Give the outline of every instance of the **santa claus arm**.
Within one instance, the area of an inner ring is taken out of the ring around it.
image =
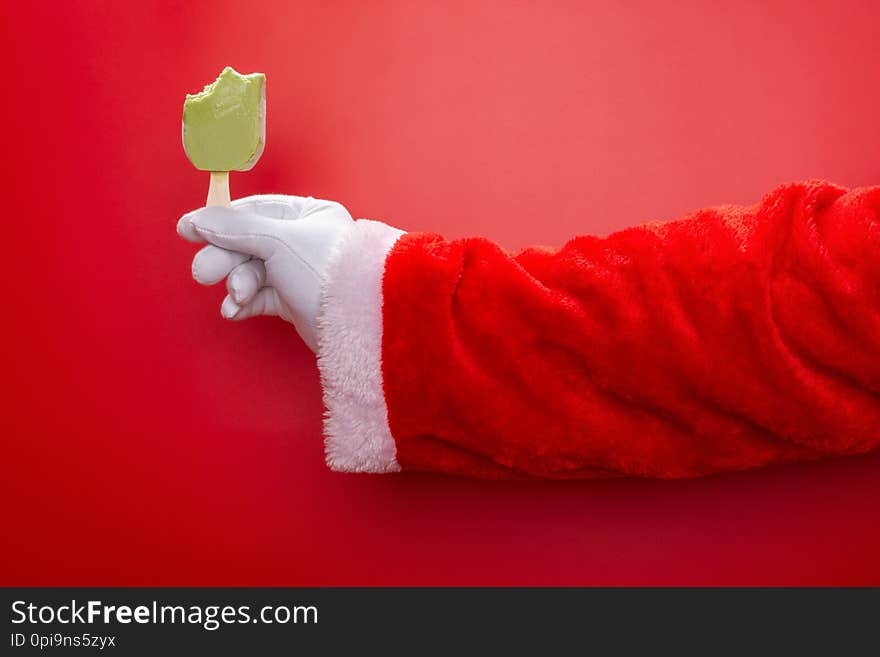
[[[447,241],[436,235],[404,234],[379,223],[359,221],[338,245],[329,266],[318,323],[319,361],[327,409],[325,425],[328,464],[342,471],[430,470],[477,476],[578,477],[624,475],[682,477],[869,450],[880,441],[880,189],[846,190],[818,182],[781,187],[754,206],[707,209],[674,222],[645,224],[604,238],[581,237],[556,250],[534,248],[513,256],[485,239]]]

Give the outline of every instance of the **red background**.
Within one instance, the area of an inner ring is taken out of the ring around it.
[[[184,93],[198,91],[226,65],[268,73],[269,130],[266,152],[252,173],[233,175],[233,196],[269,191],[312,195],[341,201],[357,216],[381,219],[406,229],[486,235],[513,249],[534,242],[557,245],[577,233],[599,233],[721,202],[752,202],[783,181],[816,176],[853,186],[880,182],[880,42],[872,3],[813,2],[681,3],[451,3],[5,3],[1,12],[5,142],[2,292],[2,584],[775,584],[880,583],[880,455],[672,483],[645,481],[534,483],[468,481],[432,476],[356,476],[330,473],[322,462],[320,389],[313,357],[284,322],[265,318],[232,325],[218,315],[223,290],[199,288],[189,277],[193,247],[174,235],[177,217],[202,203],[208,180],[183,157],[179,124]]]

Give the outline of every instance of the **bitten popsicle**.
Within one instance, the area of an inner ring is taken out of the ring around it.
[[[187,94],[183,109],[182,130],[183,147],[188,158],[197,169],[211,172],[206,206],[228,206],[230,202],[228,171],[247,171],[253,167],[263,152],[265,141],[266,111],[265,88],[266,76],[261,73],[242,75],[230,67],[226,67],[214,83],[207,85],[199,94]]]

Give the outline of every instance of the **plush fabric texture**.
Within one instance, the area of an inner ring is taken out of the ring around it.
[[[382,327],[382,277],[386,255],[403,232],[378,222],[359,220],[338,243],[328,262],[327,273],[321,295],[321,306],[318,318],[318,365],[321,376],[326,412],[324,424],[326,461],[330,469],[347,472],[390,472],[399,470],[395,455],[395,445],[388,426],[380,362]]]
[[[433,234],[407,234],[398,240],[388,256],[383,286],[382,368],[389,423],[401,468],[478,476],[560,478],[629,475],[669,478],[697,476],[782,462],[864,452],[880,445],[880,188],[851,190],[816,181],[780,187],[754,206],[705,209],[675,221],[649,223],[602,238],[578,237],[560,249],[530,248],[513,256],[486,239],[445,240]]]

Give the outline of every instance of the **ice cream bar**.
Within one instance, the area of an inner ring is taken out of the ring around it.
[[[207,205],[229,205],[228,171],[245,171],[252,168],[263,152],[265,141],[265,75],[259,72],[243,76],[230,67],[226,67],[215,82],[208,85],[199,94],[187,94],[183,110],[182,132],[184,149],[191,163],[198,169],[212,172]]]

